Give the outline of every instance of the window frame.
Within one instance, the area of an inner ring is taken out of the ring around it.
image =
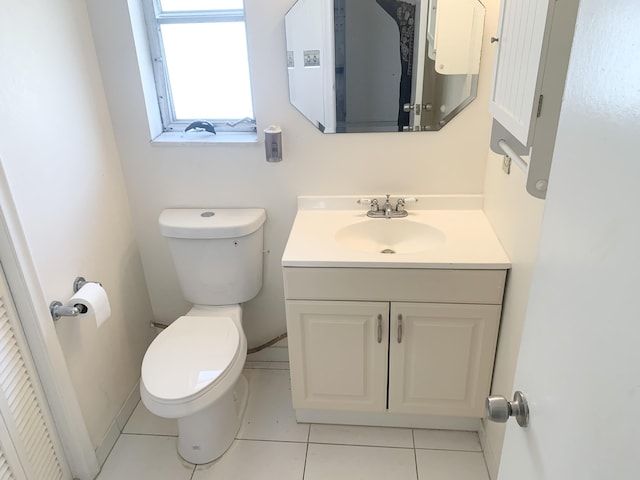
[[[168,71],[166,67],[164,46],[162,36],[161,25],[166,24],[210,23],[227,22],[243,22],[245,27],[245,36],[247,29],[245,8],[230,10],[203,10],[162,12],[160,0],[142,0],[156,91],[156,96],[160,112],[163,133],[184,133],[186,127],[195,121],[206,121],[214,125],[216,132],[237,133],[257,133],[257,127],[254,108],[254,118],[197,118],[185,120],[176,120],[173,97],[170,85]],[[250,83],[249,92],[253,106],[253,91],[250,64],[249,66]],[[249,52],[247,39],[247,57]]]

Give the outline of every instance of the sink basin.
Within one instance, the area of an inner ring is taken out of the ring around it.
[[[401,219],[375,219],[356,223],[346,226],[336,232],[335,238],[338,243],[353,250],[370,253],[397,254],[415,253],[439,247],[444,243],[446,238],[443,232],[438,229],[427,224]]]
[[[320,268],[457,269],[501,269],[510,267],[510,262],[482,210],[482,197],[473,195],[453,196],[420,196],[417,204],[412,206],[407,217],[390,219],[380,218],[371,219],[358,201],[367,196],[351,196],[299,197],[297,211],[282,258],[282,266],[287,267]]]

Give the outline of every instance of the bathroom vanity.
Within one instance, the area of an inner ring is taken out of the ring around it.
[[[476,429],[484,412],[485,398],[489,393],[506,276],[510,263],[481,210],[482,196],[425,197],[405,207],[409,214],[404,218],[367,218],[367,206],[358,205],[358,197],[299,197],[299,209],[283,257],[283,265],[293,405],[299,421],[375,425]]]

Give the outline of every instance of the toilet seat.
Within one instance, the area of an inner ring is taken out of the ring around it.
[[[233,319],[227,316],[183,316],[176,320],[155,338],[145,354],[142,365],[142,382],[147,394],[151,396],[156,403],[170,404],[189,402],[203,395],[222,381],[236,361],[239,354],[242,335]]]

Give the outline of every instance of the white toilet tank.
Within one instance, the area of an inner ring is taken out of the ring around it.
[[[265,209],[237,209],[199,208],[197,209],[167,209],[162,212],[159,219],[162,234],[167,238],[185,300],[200,305],[225,305],[242,303],[256,296],[262,287],[263,257],[263,225],[266,219]]]

